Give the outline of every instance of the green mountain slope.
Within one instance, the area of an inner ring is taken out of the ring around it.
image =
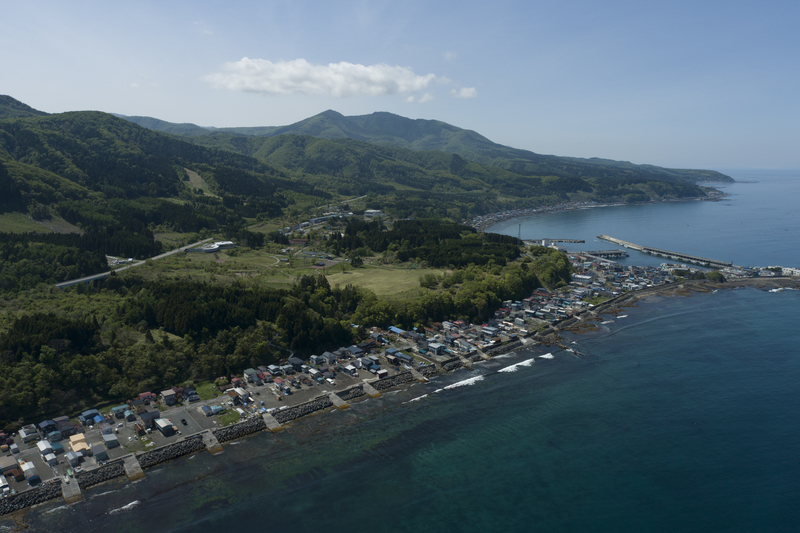
[[[20,118],[36,116],[42,116],[47,115],[47,113],[37,110],[7,95],[0,95],[0,119],[13,118]]]
[[[666,181],[710,182],[733,182],[731,178],[718,172],[706,170],[672,169],[597,158],[587,159],[539,154],[498,144],[471,130],[465,130],[437,120],[410,119],[385,112],[379,112],[361,116],[347,116],[329,110],[291,125],[276,127],[207,129],[205,135],[232,133],[249,136],[306,135],[327,139],[352,139],[378,145],[404,148],[412,150],[434,150],[457,154],[467,160],[488,166],[496,166],[522,175],[620,179],[640,179]],[[150,125],[140,120],[141,125],[164,131],[181,134],[178,125],[154,122]],[[201,130],[193,129],[187,134],[196,137],[204,134]]]

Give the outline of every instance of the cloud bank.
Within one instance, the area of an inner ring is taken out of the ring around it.
[[[344,97],[362,95],[375,96],[414,92],[422,90],[438,78],[435,74],[417,75],[411,68],[383,64],[365,65],[342,62],[325,65],[314,65],[302,58],[291,61],[281,61],[273,62],[261,59],[252,59],[245,57],[238,61],[224,64],[220,71],[205,77],[205,81],[214,87],[270,95],[282,95],[299,94]]]

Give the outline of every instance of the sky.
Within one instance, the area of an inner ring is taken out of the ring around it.
[[[800,1],[647,1],[473,1],[245,1],[224,3],[204,1],[72,2],[44,1],[6,3],[0,23],[0,91],[45,112],[94,110],[209,126],[274,126],[290,124],[329,109],[351,116],[386,111],[411,118],[432,119],[475,131],[498,143],[545,154],[581,157],[599,157],[680,168],[800,168]]]

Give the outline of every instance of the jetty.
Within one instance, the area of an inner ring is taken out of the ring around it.
[[[606,235],[598,235],[597,238],[603,240],[631,249],[657,256],[683,262],[691,263],[711,268],[718,268],[731,267],[733,262],[727,262],[680,253],[636,244],[632,243]]]

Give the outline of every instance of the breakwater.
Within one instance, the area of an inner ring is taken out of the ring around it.
[[[632,249],[653,255],[679,261],[683,261],[696,264],[707,267],[714,268],[720,268],[733,266],[731,262],[727,262],[680,253],[636,244],[625,241],[606,235],[598,235],[597,238]]]

